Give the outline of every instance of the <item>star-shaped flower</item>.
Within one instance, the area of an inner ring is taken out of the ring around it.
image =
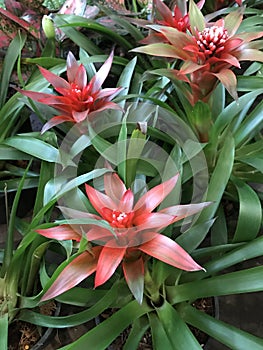
[[[69,52],[67,58],[67,80],[64,79],[41,67],[39,67],[41,73],[44,77],[54,88],[59,95],[24,90],[18,89],[22,94],[34,100],[53,107],[60,112],[60,115],[55,116],[52,118],[43,126],[42,133],[59,124],[66,122],[79,123],[85,120],[90,120],[95,117],[96,113],[100,112],[106,109],[120,109],[120,107],[115,103],[111,101],[120,91],[122,87],[114,88],[106,88],[102,89],[101,87],[107,77],[111,67],[113,59],[113,51],[105,62],[88,83],[87,78],[87,74],[85,68],[82,63],[79,65],[71,52]]]
[[[93,219],[93,223],[86,226],[90,227],[85,231],[85,237],[88,241],[100,245],[82,253],[67,265],[44,296],[43,300],[55,297],[71,288],[96,270],[95,281],[95,287],[102,285],[114,274],[117,268],[121,264],[126,281],[131,291],[140,304],[142,302],[144,286],[144,268],[149,258],[153,257],[173,266],[188,271],[193,271],[202,269],[183,248],[170,238],[158,232],[165,227],[188,216],[195,214],[211,203],[206,203],[170,206],[159,211],[154,211],[174,187],[178,179],[178,175],[151,189],[134,203],[134,195],[131,189],[127,189],[117,174],[105,174],[104,183],[105,194],[86,184],[86,192],[90,202],[98,214],[83,213],[74,211],[75,216]],[[36,231],[46,237],[61,240],[73,239],[80,240],[82,235],[81,230],[76,230],[73,226],[64,225]],[[108,223],[108,228],[99,224],[103,221]]]

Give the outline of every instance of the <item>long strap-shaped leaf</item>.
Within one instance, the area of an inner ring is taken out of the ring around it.
[[[192,350],[202,350],[201,346],[196,339],[193,334],[189,329],[180,316],[177,311],[172,305],[165,301],[161,307],[156,309],[157,314],[161,322],[167,336],[172,346],[173,350],[191,349]]]
[[[133,324],[132,328],[126,341],[123,347],[123,350],[132,350],[137,349],[139,348],[139,344],[143,336],[149,327],[149,324],[148,319],[146,316],[142,316],[134,321]],[[168,350],[167,348],[164,349]]]
[[[222,149],[215,167],[211,176],[207,192],[206,201],[211,201],[212,203],[210,206],[204,209],[196,222],[190,229],[177,238],[177,242],[181,245],[189,252],[193,251],[202,241],[205,237],[212,223],[211,219],[212,220],[218,207],[227,185],[231,174],[234,160],[234,154],[235,150],[233,137],[229,136],[225,141],[225,143]],[[200,229],[200,225],[204,224],[204,229]]]
[[[199,281],[191,282],[176,286],[167,287],[167,293],[168,299],[172,303],[179,303],[183,301],[192,300],[205,297],[227,295],[263,291],[263,281],[262,277],[263,271],[263,267],[261,266],[239,271],[230,273],[219,276],[213,277]]]
[[[29,136],[14,136],[5,140],[3,144],[8,145],[26,153],[43,160],[49,162],[53,162],[58,163],[59,161],[59,153],[57,148],[39,139]]]
[[[150,311],[150,307],[146,303],[141,305],[136,301],[134,300],[118,311],[106,320],[82,336],[75,342],[60,349],[61,350],[82,350],[86,348],[88,343],[89,348],[93,350],[103,350],[107,348],[117,336],[135,320]]]
[[[0,317],[0,346],[1,350],[7,350],[8,348],[7,340],[8,338],[8,314],[6,313]]]
[[[263,237],[261,236],[252,241],[241,246],[227,253],[225,253],[221,256],[209,262],[204,266],[207,272],[201,271],[196,272],[193,274],[187,274],[183,275],[180,281],[183,282],[191,281],[206,278],[213,274],[215,274],[225,269],[243,261],[246,260],[261,256],[263,249]]]
[[[156,350],[161,349],[170,350],[174,350],[170,341],[167,337],[167,335],[160,320],[156,314],[157,313],[150,313],[149,316],[149,321],[151,329],[152,340],[153,344],[153,349]]]
[[[22,33],[19,32],[12,41],[7,51],[4,62],[1,76],[0,95],[0,107],[2,107],[5,102],[9,85],[11,74],[16,61],[25,43],[26,39],[26,35]]]
[[[46,327],[57,328],[63,328],[72,327],[89,321],[101,314],[104,310],[108,308],[114,303],[118,296],[119,287],[119,283],[116,283],[105,295],[100,301],[93,306],[76,314],[64,316],[50,316],[44,315],[28,310],[22,310],[19,315],[19,319],[34,324]],[[97,336],[98,338],[101,336]]]
[[[227,346],[233,350],[246,350],[250,349],[257,350],[263,350],[263,339],[257,337],[230,325],[216,319],[188,305],[184,305],[179,310],[180,314],[184,320],[184,321],[201,330],[219,341]]]
[[[219,116],[217,118],[213,127],[212,134],[211,136],[213,141],[217,144],[219,135],[221,134],[225,127],[227,127],[231,122],[238,114],[242,112],[242,110],[247,108],[247,106],[250,106],[257,97],[259,95],[263,93],[263,88],[247,93],[239,98],[238,103],[235,101],[231,103],[225,108],[223,110]]]
[[[101,54],[102,50],[90,40],[87,36],[82,33],[79,32],[79,31],[69,24],[65,18],[69,17],[71,16],[69,16],[59,15],[55,16],[54,21],[55,25],[59,27],[65,33],[67,37],[71,39],[73,42],[78,43],[78,46],[82,48],[88,52],[91,55]]]
[[[235,141],[236,145],[239,145],[250,140],[258,133],[262,130],[262,127],[263,119],[262,115],[263,99],[253,110],[248,116],[242,123],[235,134]]]
[[[261,203],[258,196],[254,190],[248,185],[244,182],[236,178],[232,177],[231,179],[237,190],[239,198],[239,214],[238,221],[235,233],[233,238],[233,242],[242,242],[251,240],[255,238],[259,232],[260,228],[262,224],[262,212]]]

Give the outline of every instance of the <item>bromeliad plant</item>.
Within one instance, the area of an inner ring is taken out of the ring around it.
[[[178,175],[148,191],[134,205],[134,194],[130,189],[126,189],[125,185],[116,174],[105,174],[104,179],[105,195],[86,184],[86,193],[93,207],[99,215],[78,212],[74,212],[74,216],[94,219],[94,224],[90,224],[86,232],[81,233],[81,229],[64,225],[44,230],[37,230],[38,233],[46,237],[61,240],[74,240],[81,241],[83,235],[87,242],[98,242],[102,247],[94,247],[90,246],[67,266],[41,300],[46,300],[55,297],[73,287],[91,274],[96,270],[95,283],[95,288],[105,283],[114,273],[121,262],[126,282],[137,301],[141,304],[144,296],[144,286],[148,296],[154,303],[158,303],[160,297],[158,289],[152,283],[149,271],[148,261],[151,256],[177,268],[188,271],[193,271],[203,269],[178,244],[166,236],[157,232],[186,217],[194,214],[204,208],[209,203],[172,206],[153,213],[153,211],[171,191],[177,182]],[[103,220],[109,224],[108,228],[99,227],[96,221],[99,223]]]
[[[145,163],[150,155],[146,144],[154,140],[157,144],[165,141],[165,148],[171,150],[169,154],[180,170],[183,187],[189,190],[189,181],[194,180],[188,175],[192,165],[190,154],[195,158],[197,142],[189,143],[182,150],[174,139],[167,134],[149,126],[148,138],[136,138],[138,131],[131,133],[128,149],[134,157],[128,158],[125,147],[124,163],[115,164],[117,158],[111,143],[89,128],[91,143],[107,161],[112,160],[127,182],[130,172],[134,173],[131,189],[127,188],[120,176],[108,166],[77,177],[62,186],[58,186],[51,180],[46,187],[46,196],[50,198],[50,192],[54,193],[52,203],[67,191],[75,190],[76,194],[69,192],[69,206],[59,206],[65,219],[41,225],[36,222],[31,226],[32,230],[65,250],[66,258],[51,275],[47,260],[40,273],[44,290],[34,298],[23,298],[22,308],[18,319],[53,327],[66,327],[86,322],[109,309],[114,313],[64,349],[76,349],[86,344],[96,344],[98,349],[106,349],[123,330],[131,325],[131,332],[124,346],[135,350],[147,329],[152,337],[153,349],[162,349],[164,343],[168,349],[192,348],[198,350],[202,347],[186,325],[192,325],[232,348],[246,349],[248,345],[259,350],[263,343],[261,339],[234,328],[196,309],[193,305],[195,299],[260,290],[263,286],[250,281],[262,273],[261,266],[234,272],[226,272],[227,268],[243,261],[245,255],[248,260],[261,255],[262,237],[253,238],[246,243],[237,239],[220,241],[223,231],[221,205],[222,197],[228,182],[231,163],[230,141],[224,146],[209,182],[206,196],[212,203],[181,205],[170,205],[178,202],[178,192],[173,192],[180,178],[176,175],[158,185],[159,177],[153,169]],[[73,304],[85,307],[85,311],[64,317],[47,317],[26,309],[52,298],[66,304]],[[180,230],[181,219],[198,211],[203,208],[202,212],[184,232]],[[127,124],[124,117],[117,139],[120,146],[119,152],[123,152]],[[242,193],[254,205],[253,221],[261,222],[261,217],[251,192]],[[178,130],[178,121],[174,121],[174,115],[166,115],[170,130]],[[210,228],[214,244],[201,248],[200,244],[207,236]],[[74,186],[91,181],[94,177],[94,186],[86,183],[86,196]],[[75,210],[75,206],[81,199],[88,211]],[[169,156],[164,162],[164,172],[177,167],[169,168],[171,160]],[[238,219],[238,227],[246,216],[242,210]],[[215,212],[220,216],[218,226],[214,218]],[[140,116],[141,112],[135,110],[131,117]],[[154,165],[159,167],[160,158]],[[203,180],[205,174],[201,171],[200,175]],[[62,172],[62,182],[66,174]],[[150,187],[149,191],[145,192],[145,187]],[[104,181],[99,180],[102,174]]]
[[[133,49],[131,51],[166,58],[170,61],[168,69],[157,69],[146,73],[146,79],[153,74],[161,77],[165,76],[171,80],[175,86],[177,97],[182,104],[186,112],[188,121],[193,127],[202,142],[208,142],[210,128],[213,122],[209,112],[213,103],[213,93],[220,82],[228,92],[236,101],[238,100],[236,71],[241,68],[240,61],[254,61],[263,62],[263,57],[261,49],[261,41],[255,41],[263,36],[263,31],[242,31],[243,8],[232,11],[228,15],[213,22],[209,21],[202,15],[200,8],[203,4],[197,5],[191,0],[189,12],[184,18],[185,27],[179,26],[173,22],[172,14],[164,4],[157,0],[156,7],[160,9],[164,20],[148,26],[152,33],[144,40],[147,45]],[[196,115],[201,104],[204,116],[199,119]]]
[[[233,98],[237,100],[236,85],[236,76],[230,68],[235,67],[240,68],[240,61],[251,60],[262,62],[263,58],[262,52],[257,48],[260,48],[260,43],[251,43],[251,41],[263,37],[263,32],[247,33],[236,33],[242,21],[242,14],[241,10],[232,12],[224,18],[212,23],[207,23],[201,12],[192,0],[190,3],[189,20],[190,25],[187,33],[170,25],[150,25],[149,28],[161,34],[162,39],[162,43],[155,43],[142,47],[134,49],[133,51],[158,56],[182,60],[182,64],[179,70],[176,69],[158,70],[153,73],[167,76],[170,78],[185,82],[191,89],[184,88],[184,93],[190,103],[193,105],[200,101],[207,102],[219,82],[221,82]]]

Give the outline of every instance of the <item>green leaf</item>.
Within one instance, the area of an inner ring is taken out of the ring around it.
[[[34,58],[24,58],[24,62],[29,64],[33,64],[38,65],[47,69],[51,68],[57,65],[60,65],[65,64],[65,60],[61,58],[55,57],[38,57]]]
[[[19,32],[18,33],[12,41],[9,46],[7,51],[5,55],[4,63],[3,63],[1,76],[0,95],[0,108],[4,105],[9,87],[10,79],[15,63],[17,59],[20,54],[23,47],[26,41],[27,36],[23,33]]]
[[[99,301],[95,305],[76,314],[64,316],[49,316],[45,315],[26,309],[22,310],[19,314],[19,319],[34,324],[46,327],[57,328],[64,328],[76,326],[89,321],[93,319],[99,315],[105,310],[115,303],[116,300],[119,300],[120,283],[115,283]],[[97,334],[97,338],[101,338],[101,332],[99,337]],[[138,315],[139,318],[142,315]],[[146,313],[144,311],[142,314]],[[149,308],[145,310],[147,311]]]
[[[157,315],[172,346],[173,350],[191,349],[192,350],[200,350],[202,349],[200,345],[187,326],[181,318],[175,308],[170,304],[166,301],[164,301],[163,305],[156,309]]]
[[[28,273],[23,275],[23,282],[25,282],[26,287],[26,291],[24,292],[25,291],[21,292],[26,295],[31,295],[32,293],[33,288],[36,282],[36,279],[38,275],[40,265],[42,258],[48,247],[50,243],[50,241],[49,241],[42,243],[41,244],[42,239],[39,236],[40,240],[39,241],[33,249],[32,253],[28,254],[31,256]]]
[[[257,90],[262,88],[263,81],[263,77],[261,76],[247,76],[249,77],[244,76],[240,76],[238,77],[237,78],[237,90],[242,92],[247,91],[251,92],[249,91]],[[259,62],[255,62],[253,63],[257,63]]]
[[[111,12],[107,14],[109,14],[111,19],[113,20],[128,31],[130,35],[134,38],[136,42],[138,42],[144,38],[143,34],[140,29],[133,25],[123,17],[113,14]],[[107,10],[106,8],[105,10]]]
[[[154,43],[152,44],[151,44],[140,47],[135,48],[131,50],[133,52],[142,53],[155,56],[156,55],[161,56],[159,57],[164,57],[179,58],[177,50],[172,46],[168,44],[164,43]],[[172,70],[171,72],[172,78],[176,78],[175,77]],[[162,69],[156,71],[161,74],[161,73]],[[150,72],[155,74],[155,71]],[[166,76],[168,76],[167,73]]]
[[[151,332],[153,344],[153,349],[156,350],[161,349],[170,350],[174,350],[172,345],[169,340],[166,333],[160,320],[156,314],[152,312],[153,313],[149,313],[148,318],[149,316],[149,321],[151,329]]]
[[[33,216],[38,212],[40,211],[43,206],[44,200],[44,190],[47,183],[54,175],[54,166],[52,163],[46,162],[42,162],[41,165],[40,171],[39,182],[33,210]]]
[[[193,0],[190,0],[189,7],[189,17],[190,25],[193,33],[197,28],[198,31],[202,31],[205,27],[205,19],[202,14],[202,13],[198,7],[194,2]]]
[[[105,26],[102,25],[97,22],[87,18],[75,15],[66,15],[62,14],[64,15],[57,15],[54,21],[56,23],[62,23],[64,24],[59,27],[64,31],[66,28],[66,26],[75,27],[79,27],[86,28],[91,31],[101,34],[111,40],[115,43],[117,43],[121,46],[126,50],[128,50],[132,48],[132,47],[131,43],[127,40],[126,40],[124,36],[119,35],[116,31],[111,30]],[[59,17],[58,19],[56,18]]]
[[[124,87],[123,88],[123,90],[118,94],[118,98],[122,96],[126,96],[128,93],[130,88],[132,77],[134,73],[135,65],[136,67],[137,58],[135,57],[130,61],[124,69],[120,77],[116,86]],[[125,104],[125,100],[122,101],[118,103],[122,108],[124,108]]]
[[[234,177],[230,177],[235,186],[238,192],[239,200],[239,215],[236,230],[233,238],[233,242],[241,242],[251,240],[255,238],[259,232],[262,222],[262,212],[261,203],[255,191],[248,185],[244,182]]]
[[[89,289],[85,288],[75,287],[62,294],[61,295],[56,297],[56,300],[62,303],[78,306],[86,307],[90,307],[100,301],[100,299],[104,297],[107,292],[107,290],[99,290]]]
[[[225,23],[224,27],[227,29],[228,34],[230,37],[235,34],[239,27],[242,21],[242,13],[243,9],[241,8],[239,8],[235,11],[233,11],[228,14],[224,19]]]
[[[5,191],[5,187],[6,188],[8,192],[12,192],[17,191],[21,179],[20,177],[18,178],[7,180],[6,179],[1,181],[0,182],[0,193]],[[27,177],[24,182],[23,189],[26,189],[35,188],[38,186],[39,180],[37,177]]]
[[[76,156],[78,155],[91,145],[90,139],[88,135],[82,134],[84,135],[80,135],[71,147],[70,146],[69,156],[72,159]],[[68,161],[67,157],[66,160],[67,161]]]
[[[6,313],[0,316],[0,348],[3,350],[7,350],[8,348],[8,314]]]
[[[24,174],[19,183],[12,206],[10,217],[8,225],[7,238],[6,238],[4,254],[3,264],[1,267],[1,277],[3,278],[8,270],[10,265],[12,262],[13,253],[14,237],[15,223],[15,219],[17,214],[17,210],[25,179],[26,179],[27,172],[31,166],[31,162],[29,162],[29,163],[24,173]],[[10,277],[15,280],[17,279],[17,275],[15,274],[15,275]]]
[[[229,135],[225,140],[225,142],[221,150],[215,167],[213,170],[208,187],[206,198],[206,201],[211,201],[215,203],[205,209],[201,214],[198,221],[202,221],[202,219],[208,220],[212,219],[217,209],[229,180],[231,174],[234,161],[234,156],[235,150],[233,137]]]
[[[227,324],[212,317],[203,312],[199,311],[192,307],[188,305],[183,305],[179,310],[180,314],[185,321],[186,322],[199,329],[206,333],[228,347],[233,350],[246,350],[250,349],[257,350],[262,350],[263,346],[263,339],[257,337],[253,335],[239,329],[231,325]]]
[[[224,128],[228,126],[238,114],[243,112],[244,109],[246,113],[247,112],[249,108],[256,98],[258,96],[263,93],[263,89],[259,89],[248,93],[242,96],[238,99],[238,102],[235,101],[231,103],[225,108],[224,109],[217,118],[212,129],[211,136],[212,140],[214,140],[214,142],[218,143],[218,139]],[[243,118],[247,115],[245,114],[247,113],[243,114]]]
[[[193,107],[192,111],[191,112],[188,116],[192,125],[197,131],[200,136],[200,139],[205,141],[209,138],[207,136],[208,134],[209,129],[210,130],[212,122],[211,115],[211,110],[210,106],[206,103],[202,101],[198,101]]]
[[[261,153],[260,156],[256,158],[257,157],[249,157],[239,158],[240,162],[244,163],[251,166],[252,167],[256,169],[261,173],[263,174],[263,156]],[[256,177],[255,177],[250,180],[256,182],[257,182],[256,179]],[[252,172],[252,178],[254,174]]]
[[[245,260],[251,259],[262,255],[263,247],[263,237],[258,237],[252,241],[244,244],[229,252],[225,253],[221,256],[216,258],[213,260],[206,263],[204,267],[206,268],[207,272],[196,272],[192,274],[184,274],[181,279],[182,282],[205,278],[222,270],[232,266]]]
[[[139,344],[143,336],[149,327],[149,323],[147,317],[142,316],[134,321],[130,332],[128,338],[125,343],[123,347],[123,350],[131,350],[138,349],[138,348],[140,344]]]
[[[64,32],[68,38],[69,38],[80,47],[84,49],[86,51],[91,55],[101,54],[102,50],[96,45],[85,35],[74,28],[70,26],[70,25],[67,21],[67,15],[61,15],[57,14],[54,19],[54,24]]]
[[[181,246],[188,252],[192,252],[195,248],[199,246],[203,240],[205,236],[215,221],[215,219],[212,219],[205,222],[201,222],[194,225],[183,233],[177,238],[176,237],[176,242]]]
[[[132,133],[128,146],[126,164],[126,184],[129,189],[134,180],[136,175],[137,165],[138,161],[141,157],[142,152],[146,142],[146,136],[144,132],[138,127]]]
[[[263,282],[262,278],[263,268],[262,266],[252,268],[235,272],[228,273],[218,276],[207,278],[203,280],[195,281],[174,286],[167,286],[167,298],[173,305],[184,301],[193,300],[200,298],[246,293],[263,291]]]
[[[114,148],[115,146],[108,141],[99,136],[89,123],[88,127],[89,129],[90,140],[95,149],[106,159],[111,163],[115,165],[117,165],[117,152],[114,152]]]
[[[131,324],[137,319],[145,314],[150,311],[150,307],[145,304],[139,305],[136,301],[132,301],[94,328],[79,338],[77,341],[62,348],[59,350],[81,350],[86,347],[87,344],[92,347],[93,350],[99,350],[107,348],[118,335]],[[103,337],[101,336],[103,333]]]
[[[3,160],[30,160],[31,158],[31,156],[9,146],[5,145],[0,145],[0,159]]]
[[[215,222],[211,230],[211,245],[215,246],[218,245],[222,245],[227,244],[228,240],[228,229],[226,221],[226,219],[224,211],[224,205],[221,203],[216,213],[216,217]]]
[[[89,181],[93,179],[104,175],[105,173],[110,172],[110,170],[105,168],[101,168],[103,169],[95,169],[85,174],[83,174],[72,179],[72,180],[65,178],[64,174],[60,176],[58,176],[52,179],[46,184],[45,188],[44,201],[44,205],[47,205],[49,201],[60,198],[66,194],[67,193],[77,188],[84,183]]]
[[[206,196],[203,201],[212,201],[211,205],[204,209],[202,211],[195,223],[190,229],[177,239],[178,244],[182,245],[187,251],[191,252],[200,244],[207,234],[210,227],[211,227],[212,221],[220,203],[225,190],[229,180],[234,162],[234,151],[235,151],[233,138],[230,136],[225,140],[225,144],[220,152],[215,168],[213,170],[208,187]],[[195,233],[197,229],[198,234]]]
[[[123,179],[124,183],[126,183],[126,162],[127,140],[127,126],[126,122],[128,114],[128,111],[126,112],[122,120],[122,123],[118,138],[117,151],[117,162],[118,172],[119,176]]]
[[[214,122],[215,121],[217,117],[221,114],[225,107],[225,89],[222,84],[218,84],[211,96],[211,111]]]
[[[252,112],[250,114],[243,122],[237,131],[234,136],[236,145],[240,145],[242,142],[250,140],[259,132],[262,130],[263,117],[262,114],[263,101],[259,102]]]
[[[260,141],[255,141],[255,142],[244,145],[243,145],[238,149],[236,150],[236,154],[235,159],[239,161],[250,165],[254,167],[263,173],[263,139],[258,140]]]
[[[26,153],[45,161],[49,162],[53,162],[55,163],[59,162],[59,154],[58,149],[43,141],[35,138],[23,136],[14,136],[5,140],[2,144],[8,145]]]

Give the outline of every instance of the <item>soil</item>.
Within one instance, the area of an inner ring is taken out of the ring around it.
[[[8,350],[26,350],[33,349],[34,345],[38,342],[45,332],[47,330],[44,328],[38,327],[32,324],[22,321],[17,320],[13,322],[9,325],[8,342]],[[53,315],[57,307],[54,301],[52,301],[42,306],[41,305],[39,312],[45,315]]]
[[[31,349],[34,344],[36,344],[39,339],[40,339],[41,335],[37,327],[37,326],[30,324],[26,322],[19,321],[15,321],[10,325],[9,329],[8,350],[27,350]]]

